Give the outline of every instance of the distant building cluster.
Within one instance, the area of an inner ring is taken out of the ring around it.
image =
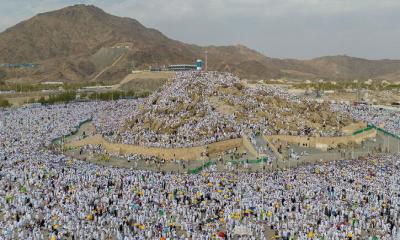
[[[156,72],[161,71],[192,71],[196,70],[198,71],[202,71],[203,69],[204,63],[203,65],[203,60],[199,59],[196,62],[196,64],[177,64],[171,65],[164,67],[150,67],[150,71]]]

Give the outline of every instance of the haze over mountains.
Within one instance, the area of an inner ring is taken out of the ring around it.
[[[204,58],[204,51],[208,50],[209,70],[228,71],[233,72],[243,78],[258,79],[280,78],[284,77],[298,79],[350,80],[357,79],[363,80],[370,79],[396,81],[400,78],[400,60],[370,60],[341,56],[322,57],[310,60],[280,59],[267,57],[242,45],[228,46],[211,46],[203,47],[184,43],[170,39],[157,30],[147,28],[134,19],[113,16],[94,6],[77,5],[51,12],[39,14],[8,29],[0,34],[0,63],[39,63],[40,67],[32,69],[7,70],[7,78],[21,78],[27,81],[43,81],[47,80],[58,81],[81,81],[88,80],[110,82],[119,80],[131,72],[133,66],[137,69],[146,69],[150,66],[161,66],[171,64],[192,63],[199,58]]]

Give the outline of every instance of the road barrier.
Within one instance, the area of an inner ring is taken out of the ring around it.
[[[376,126],[371,124],[369,124],[367,128],[371,128],[371,129],[373,128],[380,132],[385,133],[383,134],[388,135],[398,140],[400,140],[400,136],[394,134]]]
[[[369,131],[375,128],[371,126],[369,126],[366,128],[355,131],[352,135],[353,136],[360,134],[364,132]]]
[[[194,169],[188,171],[189,174],[197,174],[206,168],[212,165],[213,164],[215,164],[215,161],[210,160],[201,166]]]
[[[230,161],[231,163],[236,165],[241,164],[246,164],[244,163],[251,164],[256,164],[263,163],[267,162],[268,158],[264,157],[264,158],[252,160],[248,160],[236,161]]]

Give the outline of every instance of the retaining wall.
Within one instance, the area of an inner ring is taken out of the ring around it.
[[[282,135],[264,136],[270,142],[278,141],[298,144],[302,146],[324,149],[331,147],[336,148],[339,144],[347,145],[351,143],[355,143],[359,144],[364,141],[368,139],[376,137],[377,133],[377,129],[371,128],[370,129],[364,130],[352,135],[339,137],[312,137],[296,136]]]
[[[218,142],[207,145],[207,150],[210,155],[226,151],[234,148],[238,148],[242,146],[243,142],[242,138],[235,138],[237,139],[232,139]]]
[[[183,148],[165,148],[149,147],[125,144],[111,143],[106,140],[100,135],[96,135],[71,143],[66,144],[69,147],[80,147],[91,144],[92,145],[97,145],[101,144],[107,151],[116,153],[127,154],[137,154],[154,156],[168,160],[178,159],[191,160],[198,160],[202,158],[202,153],[208,152],[210,155],[219,153],[224,152],[231,149],[243,147],[247,149],[253,156],[257,158],[258,154],[249,140],[245,138],[239,138],[222,141],[203,146]]]
[[[107,151],[116,153],[127,154],[138,154],[145,155],[154,156],[168,160],[177,159],[196,160],[201,158],[201,153],[206,151],[205,147],[178,148],[164,148],[148,147],[133,145],[123,144],[111,143],[107,141],[100,135],[94,135],[96,136],[89,137],[79,141],[67,144],[67,146],[74,147],[80,147],[91,144],[92,145],[97,145],[101,144]]]

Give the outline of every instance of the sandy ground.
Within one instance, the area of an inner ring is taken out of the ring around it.
[[[136,81],[156,80],[169,79],[173,77],[175,73],[173,72],[166,72],[168,71],[162,72],[151,72],[141,71],[139,72],[133,73],[128,75],[119,83],[112,86],[112,89],[115,90],[121,89],[124,85],[126,85],[131,82]]]

